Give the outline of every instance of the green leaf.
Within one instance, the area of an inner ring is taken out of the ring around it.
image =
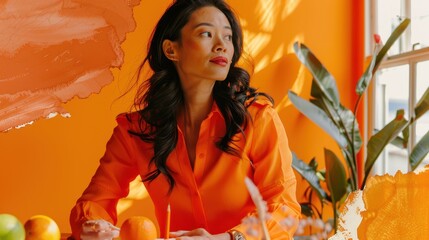
[[[407,125],[408,121],[404,117],[404,110],[400,108],[397,112],[396,118],[389,123],[381,130],[371,137],[367,145],[367,158],[365,162],[365,176],[364,183],[370,172],[376,160],[383,150],[385,149],[386,145],[390,143]]]
[[[402,137],[403,143],[402,141],[403,148],[407,148],[408,146],[410,135],[410,123],[409,121],[407,125],[402,131],[402,135],[403,139]]]
[[[341,133],[340,131],[334,123],[324,111],[308,101],[304,100],[295,93],[289,89],[288,96],[291,101],[298,110],[311,120],[324,130],[338,143],[341,148],[347,147],[347,141]]]
[[[311,88],[310,96],[316,99],[325,99],[332,104],[330,99],[326,97],[324,97],[324,94],[318,84],[316,79],[313,77],[312,81]]]
[[[406,141],[401,137],[398,136],[394,138],[390,143],[391,144],[394,146],[395,146],[401,149],[408,148],[406,147],[408,146],[404,145],[404,141]],[[403,130],[407,129],[409,128],[406,128]]]
[[[321,201],[322,202],[326,199],[327,195],[323,188],[320,186],[319,179],[316,174],[316,169],[313,168],[308,165],[303,161],[298,158],[294,152],[292,152],[292,167],[306,180],[315,191],[317,195]]]
[[[357,121],[354,121],[355,117],[352,111],[346,108],[340,104],[339,108],[334,109],[330,103],[326,101],[318,99],[312,99],[311,102],[323,110],[334,123],[337,127],[348,143],[346,150],[351,157],[361,149],[362,141]],[[348,157],[345,155],[346,159]]]
[[[377,70],[381,62],[384,58],[388,51],[395,42],[405,30],[408,26],[410,22],[410,19],[406,18],[397,26],[388,39],[383,47],[377,55],[375,66],[374,66],[372,74],[374,75],[374,74]]]
[[[336,111],[331,105],[325,101],[312,100],[312,104],[313,103],[324,109],[327,114],[336,125],[340,132],[344,137],[348,143],[347,147],[342,149],[342,153],[348,165],[352,183],[353,189],[358,189],[357,183],[356,164],[355,158],[356,154],[359,150],[361,148],[362,142],[360,135],[359,128],[357,121],[353,121],[355,117],[353,113],[349,110],[341,105]]]
[[[337,203],[340,202],[343,197],[347,192],[347,188],[348,182],[346,177],[346,173],[343,165],[341,162],[333,152],[325,148],[324,150],[325,154],[326,176],[326,182],[331,195],[332,204],[334,220],[334,225],[335,231],[337,230],[338,208]]]
[[[377,60],[375,61],[375,65],[373,71],[372,69],[372,74],[374,74],[375,73],[389,50],[396,41],[402,34],[407,28],[410,23],[410,19],[406,18],[395,28],[395,29],[389,37],[383,47],[377,55]]]
[[[356,86],[356,90],[355,90],[358,95],[362,95],[365,91],[371,80],[373,76],[373,71],[377,57],[375,55],[377,51],[378,47],[379,46],[376,46],[372,59],[370,63],[366,69],[364,73],[359,80]]]
[[[329,191],[330,190],[333,204],[334,206],[336,202],[340,201],[347,192],[347,183],[346,172],[344,167],[342,163],[334,153],[328,149],[324,149],[325,156],[326,174],[326,180]]]
[[[339,95],[336,84],[335,80],[332,75],[331,75],[317,58],[310,50],[308,47],[301,43],[295,42],[294,47],[295,52],[298,58],[309,70],[312,74],[324,97],[328,99],[333,105],[336,109],[339,105]]]
[[[423,160],[428,153],[429,151],[429,130],[415,146],[412,151],[410,155],[409,160],[412,170],[415,170]]]
[[[415,113],[416,119],[417,119],[426,113],[429,109],[429,87],[428,87],[425,92],[416,105],[415,109]]]
[[[384,58],[388,51],[391,47],[396,41],[407,27],[411,21],[409,19],[405,19],[392,33],[383,47],[377,54],[378,49],[378,45],[375,47],[372,59],[370,63],[356,85],[356,93],[361,96],[365,91],[370,82],[378,68],[381,62]]]
[[[317,169],[318,165],[318,163],[314,157],[309,163],[309,166],[313,168],[315,171]]]
[[[407,140],[409,137],[409,126],[407,126],[403,129],[402,133],[405,138],[398,136],[397,136],[392,140],[391,140],[390,144],[400,149],[406,149],[408,146],[408,140]],[[379,131],[378,129],[374,129],[374,133],[380,132]]]

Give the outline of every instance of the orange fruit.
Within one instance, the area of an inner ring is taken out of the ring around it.
[[[157,230],[155,225],[149,218],[141,216],[135,216],[127,219],[123,222],[120,231],[120,236],[121,240],[153,240],[157,238]]]
[[[26,240],[58,240],[61,238],[61,234],[58,226],[55,221],[51,218],[47,216],[43,215],[35,215],[29,219],[25,222],[24,226],[26,233]]]

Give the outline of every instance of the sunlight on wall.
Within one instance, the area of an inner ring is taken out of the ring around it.
[[[281,14],[282,18],[283,19],[287,18],[290,14],[294,12],[298,5],[300,4],[301,0],[290,0],[288,1],[287,2],[287,6],[283,8],[282,15]]]
[[[279,41],[278,46],[270,44],[275,36],[274,31],[279,31],[279,25],[282,25],[286,19],[300,4],[300,0],[285,1],[265,0],[258,0],[255,10],[257,22],[257,26],[249,26],[247,19],[241,19],[244,29],[245,47],[246,51],[250,53],[251,56],[259,56],[254,71],[256,74],[266,69],[271,64],[282,59],[287,54],[294,55],[293,45],[295,41],[304,42],[304,35],[300,34],[292,38],[290,42]],[[305,78],[304,66],[300,66],[298,76],[290,89],[299,94],[303,90]],[[287,95],[284,95],[276,108],[278,111],[290,105]]]
[[[306,79],[305,76],[306,71],[306,67],[303,65],[301,65],[298,71],[298,74],[290,90],[291,90],[296,93],[300,93],[303,91]],[[303,34],[301,34],[297,36],[296,35],[293,41],[291,41],[287,48],[287,54],[294,54],[294,47],[293,47],[295,42],[304,42],[304,38]],[[280,111],[285,108],[290,106],[292,104],[287,95],[285,95],[280,101],[276,107],[276,111]]]
[[[303,91],[305,82],[306,81],[305,77],[305,73],[306,69],[305,66],[301,66],[299,70],[298,75],[296,80],[293,84],[290,90],[296,93],[299,93]],[[283,99],[279,102],[275,109],[278,112],[285,108],[290,106],[292,104],[288,97],[288,95],[285,95]]]
[[[246,22],[245,20],[241,20],[243,24],[243,33],[246,44],[245,45],[246,52],[247,52],[252,56],[254,56],[260,54],[262,50],[266,47],[270,40],[270,34],[261,32],[253,32],[249,30],[248,31],[248,27],[246,27]]]
[[[293,12],[299,4],[301,0],[287,1],[265,0],[259,0],[255,8],[256,12],[257,26],[252,26],[249,28],[246,19],[241,19],[244,30],[244,36],[246,44],[246,49],[253,57],[263,53],[263,51],[267,48],[273,49],[273,46],[268,46],[274,36],[273,35],[273,31],[278,31],[277,25],[282,24],[289,14]],[[282,58],[284,54],[284,43],[278,46],[275,46],[274,50],[276,51],[273,56],[266,55],[259,59],[255,67],[255,74],[265,68],[270,64]]]
[[[261,31],[268,32],[272,31],[274,28],[276,17],[279,13],[280,5],[279,7],[280,2],[279,1],[271,0],[260,0],[256,6],[257,12],[256,10],[257,18],[259,21],[259,26],[258,26]]]

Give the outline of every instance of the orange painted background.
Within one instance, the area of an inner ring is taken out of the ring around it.
[[[27,127],[0,134],[0,213],[8,212],[15,215],[23,222],[33,215],[44,214],[53,218],[58,224],[62,232],[69,232],[68,217],[71,208],[89,182],[105,149],[105,145],[110,136],[115,125],[115,116],[119,113],[128,110],[132,102],[132,93],[117,99],[127,88],[131,77],[144,54],[148,37],[156,21],[170,2],[166,0],[144,1],[134,10],[138,28],[128,35],[122,46],[125,51],[125,63],[121,69],[114,69],[115,80],[98,94],[92,95],[86,99],[74,99],[63,106],[71,113],[72,117],[67,119],[59,117],[47,120],[39,120]],[[304,0],[230,0],[229,2],[239,15],[245,30],[246,49],[252,55],[255,68],[252,84],[274,97],[290,140],[290,147],[302,159],[307,161],[316,156],[321,159],[324,146],[337,151],[336,145],[325,133],[299,113],[285,98],[287,91],[291,89],[305,97],[310,96],[311,76],[299,62],[292,51],[292,46],[295,41],[302,41],[315,53],[337,80],[342,103],[349,107],[354,103],[354,87],[362,68],[363,54],[363,5],[341,0],[320,1]],[[130,197],[120,202],[119,224],[131,215],[145,215],[154,219],[153,206],[142,190],[132,192]],[[298,198],[301,196],[306,186],[299,178]]]

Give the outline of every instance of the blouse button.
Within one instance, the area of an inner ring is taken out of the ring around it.
[[[205,157],[205,154],[204,153],[200,153],[198,156],[200,159]]]

